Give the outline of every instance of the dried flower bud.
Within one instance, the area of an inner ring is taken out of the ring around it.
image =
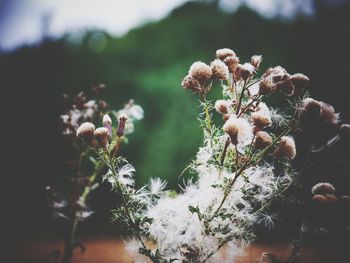
[[[119,122],[117,131],[116,133],[118,137],[122,137],[124,135],[125,131],[125,125],[128,118],[128,116],[127,115],[122,113],[119,118]]]
[[[105,147],[105,149],[108,145],[109,140],[110,136],[108,128],[104,127],[100,127],[95,130],[94,133],[95,138],[101,147]]]
[[[264,112],[260,111],[259,111],[251,114],[251,119],[252,123],[256,126],[257,130],[260,130],[265,127],[271,125],[272,122],[270,116]]]
[[[262,80],[261,80],[259,84],[259,94],[263,95],[267,95],[275,92],[276,90],[276,86],[274,82],[273,82],[271,78],[266,78]]]
[[[248,122],[248,121],[242,118],[230,117],[226,122],[223,127],[224,132],[225,132],[230,136],[232,144],[236,145],[239,143],[244,143],[247,139],[252,137],[252,128]]]
[[[290,159],[294,159],[296,155],[296,148],[295,143],[293,138],[288,136],[282,136],[278,145],[273,154],[276,157],[286,157]]]
[[[234,56],[229,56],[227,57],[223,60],[226,65],[228,68],[230,73],[234,73],[236,70],[239,64],[239,58]]]
[[[227,57],[231,56],[235,57],[236,55],[234,51],[228,48],[221,48],[223,49],[218,49],[216,52],[216,58],[221,59],[219,60],[223,60]]]
[[[284,80],[278,81],[276,84],[276,89],[280,91],[289,96],[290,96],[294,94],[294,87],[293,83],[290,79],[286,79]],[[283,77],[282,75],[281,77]]]
[[[311,98],[307,98],[303,100],[302,107],[300,110],[299,115],[302,120],[315,120],[320,118],[322,113],[321,107],[321,103],[318,101]]]
[[[249,63],[242,64],[244,65],[239,64],[235,72],[235,76],[237,76],[239,80],[240,79],[246,80],[253,75],[255,71],[255,67]]]
[[[109,133],[109,136],[112,137],[112,121],[109,115],[107,114],[106,113],[103,117],[103,121],[102,122],[104,127],[108,129]]]
[[[312,201],[317,204],[326,204],[328,201],[326,197],[326,196],[318,194],[316,196],[315,194],[312,198]]]
[[[201,86],[199,82],[194,78],[190,75],[188,75],[183,79],[182,84],[182,88],[192,90],[196,92],[201,92]]]
[[[202,62],[198,61],[199,62],[194,62],[191,66],[189,70],[189,75],[201,82],[202,82],[206,81],[210,79],[212,75],[212,71],[210,67],[206,64]]]
[[[283,67],[279,66],[275,66],[277,67],[269,68],[268,68],[262,76],[264,78],[266,78],[270,76],[277,75],[283,75],[288,74],[286,70]]]
[[[273,140],[272,139],[272,138],[268,133],[263,131],[260,131],[256,133],[255,139],[253,145],[256,149],[263,149],[271,145]]]
[[[210,66],[212,71],[213,76],[219,79],[220,80],[227,80],[229,77],[229,72],[228,68],[225,63],[220,60],[216,59],[217,60],[212,61]]]
[[[251,57],[251,63],[256,69],[259,68],[260,65],[262,61],[262,56],[260,55],[255,55]]]
[[[92,143],[94,136],[94,132],[95,128],[94,124],[89,122],[84,122],[86,123],[81,124],[77,130],[76,135],[79,139],[82,139],[88,143]]]
[[[321,182],[323,183],[318,183],[312,187],[311,192],[311,193],[315,195],[319,194],[323,195],[330,194],[334,194],[335,192],[335,188],[332,184],[325,182]]]
[[[295,73],[297,74],[293,74],[290,78],[293,83],[295,90],[295,95],[300,95],[302,92],[307,86],[310,80],[309,79],[306,75],[299,73]]]
[[[228,113],[228,109],[231,105],[231,101],[223,100],[217,100],[215,103],[215,108],[217,112],[222,114],[226,114]]]
[[[321,119],[325,122],[334,126],[338,126],[337,125],[339,121],[339,114],[337,113],[335,113],[335,111],[334,107],[329,104],[322,102],[320,102],[321,106]]]

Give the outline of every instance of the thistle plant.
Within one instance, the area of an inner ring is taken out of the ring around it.
[[[71,98],[65,94],[66,108],[65,113],[61,115],[62,133],[66,146],[68,147],[67,152],[72,152],[72,157],[67,163],[71,171],[68,182],[63,188],[58,191],[51,187],[47,186],[48,201],[53,210],[53,215],[57,218],[64,219],[67,223],[68,227],[62,260],[64,262],[70,262],[75,249],[80,247],[83,253],[85,248],[76,235],[79,223],[83,221],[92,215],[93,211],[88,204],[91,197],[91,193],[100,185],[103,180],[103,176],[109,167],[101,156],[108,152],[117,162],[121,162],[122,158],[116,158],[121,143],[126,142],[129,134],[133,132],[134,128],[133,121],[143,119],[143,110],[131,100],[120,111],[109,110],[108,104],[99,97],[105,88],[104,84],[92,87],[92,94],[90,97],[86,94],[82,92]],[[116,119],[117,126],[113,126],[112,118]],[[55,257],[59,257],[59,253],[54,253]],[[103,127],[94,128],[99,124]]]
[[[114,213],[114,220],[131,231],[126,244],[126,249],[136,262],[152,262],[156,263],[177,262],[189,263],[220,262],[233,262],[234,258],[255,239],[253,226],[258,222],[272,222],[274,217],[267,212],[273,199],[280,197],[293,181],[294,172],[291,166],[291,161],[297,154],[294,140],[289,134],[298,127],[297,113],[301,105],[301,99],[305,94],[309,78],[302,74],[290,74],[280,66],[268,68],[263,74],[259,74],[262,56],[254,55],[249,62],[242,64],[232,49],[217,49],[215,60],[208,64],[197,61],[191,66],[188,74],[182,82],[182,87],[198,95],[201,111],[199,119],[203,132],[203,144],[199,149],[195,158],[186,169],[198,179],[189,179],[181,187],[182,191],[178,193],[165,189],[166,183],[158,179],[151,179],[149,183],[139,189],[135,189],[133,176],[135,169],[123,158],[112,153],[110,148],[102,146],[96,149],[99,159],[109,168],[103,179],[110,182],[122,201]],[[268,106],[265,102],[269,96],[283,97],[285,106],[283,112]],[[221,89],[222,97],[214,102],[208,99],[208,93],[213,89]],[[221,121],[217,121],[217,117],[221,117]],[[224,246],[228,249],[221,251]]]

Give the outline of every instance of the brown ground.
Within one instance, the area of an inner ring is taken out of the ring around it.
[[[131,263],[132,261],[129,256],[125,253],[122,241],[116,239],[106,238],[83,240],[87,250],[82,254],[76,249],[72,263],[84,262],[93,263]],[[63,249],[63,242],[60,240],[54,240],[52,241],[27,241],[19,242],[12,247],[11,258],[7,263],[32,263],[47,262],[47,256],[55,249]],[[246,250],[245,256],[240,258],[236,263],[256,263],[263,252],[268,251],[285,258],[289,255],[288,245],[271,245],[257,244]],[[332,259],[337,252],[335,249],[329,249],[314,250],[307,249],[302,251],[303,260],[300,263],[338,263]]]

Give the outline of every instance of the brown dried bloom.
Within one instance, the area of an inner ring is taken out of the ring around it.
[[[256,149],[263,149],[271,145],[273,140],[272,139],[272,138],[268,133],[263,131],[260,131],[256,133],[255,138],[253,145]]]
[[[216,52],[216,58],[221,59],[219,60],[223,60],[227,57],[231,56],[235,57],[236,55],[234,51],[228,48],[221,48],[223,49],[218,49]]]
[[[236,70],[239,64],[239,58],[235,56],[229,56],[227,57],[223,60],[224,62],[227,66],[229,70],[229,72],[234,73]]]
[[[261,80],[259,84],[259,94],[263,95],[267,95],[275,92],[276,90],[276,86],[273,82],[271,78],[266,78],[262,80]]]
[[[107,147],[108,145],[110,135],[109,134],[109,129],[105,127],[98,127],[94,132],[94,134],[95,138],[101,147]]]
[[[295,143],[293,138],[288,136],[282,136],[278,145],[273,154],[276,157],[286,157],[290,159],[294,159],[296,155],[296,148]]]
[[[276,83],[276,89],[284,93],[289,96],[293,95],[294,93],[294,86],[292,81],[288,78],[287,79],[281,80]],[[287,75],[280,76],[282,75],[277,75],[274,77],[283,77],[283,78]]]
[[[118,128],[116,133],[118,137],[122,137],[123,136],[125,132],[125,128],[126,122],[128,118],[128,116],[124,113],[122,113],[119,118]]]
[[[224,132],[225,132],[230,136],[232,144],[237,145],[238,143],[242,143],[252,137],[252,128],[248,122],[248,121],[242,118],[230,117],[225,123],[223,127]]]
[[[334,107],[329,104],[322,102],[320,102],[321,106],[321,119],[327,123],[328,123],[335,126],[338,124],[339,120],[339,114],[335,112],[335,111]]]
[[[259,68],[260,65],[262,61],[262,56],[260,55],[255,55],[251,57],[251,63],[256,69]]]
[[[280,66],[275,66],[277,67],[268,68],[262,76],[263,78],[267,78],[267,77],[275,75],[284,75],[289,73],[284,69],[284,68]]]
[[[290,79],[293,83],[295,89],[294,93],[296,94],[294,95],[300,95],[302,92],[307,86],[310,80],[306,75],[300,73],[296,73],[291,76]]]
[[[206,81],[210,79],[212,75],[212,71],[210,67],[210,66],[205,63],[198,61],[192,64],[189,70],[189,75],[196,79],[200,82],[202,82]]]
[[[232,101],[226,100],[217,100],[215,103],[215,108],[217,112],[223,114],[227,114],[228,112],[228,110],[232,103],[230,102]]]
[[[257,130],[260,130],[265,127],[271,125],[272,122],[270,116],[267,114],[261,111],[258,111],[251,114],[251,119],[252,123],[256,126]]]
[[[322,183],[318,183],[312,187],[311,192],[311,193],[315,195],[319,194],[323,195],[330,194],[334,194],[335,192],[335,188],[332,184],[325,182],[320,182]]]
[[[326,194],[325,197],[327,198],[327,202],[330,203],[336,203],[338,202],[338,198],[333,194]]]
[[[192,90],[196,92],[201,92],[201,86],[197,79],[193,78],[191,75],[187,75],[183,80],[181,85],[182,85],[183,88],[186,89]]]
[[[82,139],[88,143],[92,143],[94,137],[94,133],[95,127],[93,123],[89,122],[84,122],[86,123],[81,124],[77,130],[76,132],[76,136],[80,139]]]
[[[241,79],[246,80],[253,75],[255,71],[255,67],[249,63],[244,63],[243,65],[239,64],[235,72],[235,77],[236,75],[238,79]]]
[[[227,80],[229,77],[229,72],[228,68],[225,63],[220,60],[217,59],[212,62],[211,63],[210,67],[212,71],[213,76],[219,79],[220,80]]]

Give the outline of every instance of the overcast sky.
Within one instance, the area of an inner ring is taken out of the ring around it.
[[[42,31],[42,22],[45,15],[49,15],[50,19],[49,27],[47,30],[50,36],[57,37],[66,32],[75,31],[88,28],[97,28],[105,30],[111,34],[116,35],[120,35],[126,32],[130,29],[147,21],[152,21],[160,19],[166,16],[173,9],[188,1],[189,0],[0,0],[0,49],[12,49],[22,44],[29,44],[37,42],[41,39]],[[301,8],[301,12],[309,14],[312,13],[312,0],[221,0],[221,5],[227,10],[234,10],[243,2],[265,16],[270,17],[277,15],[281,15],[287,17],[292,17],[295,12]]]

